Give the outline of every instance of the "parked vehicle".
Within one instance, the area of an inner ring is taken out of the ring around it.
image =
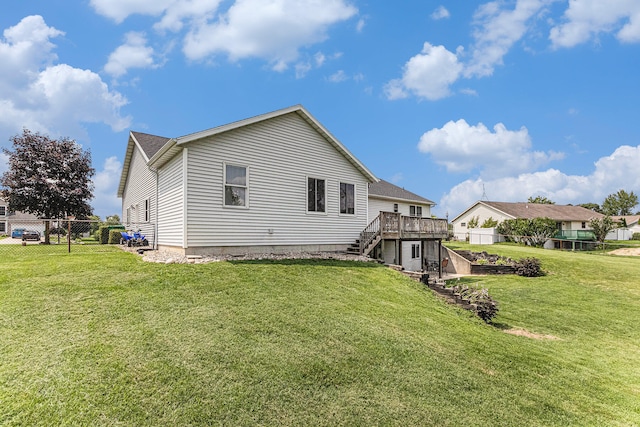
[[[22,241],[32,240],[39,241],[41,240],[41,237],[40,232],[32,230],[24,230],[22,234]]]
[[[22,236],[25,231],[25,229],[23,228],[15,228],[17,229],[13,229],[11,235],[12,238],[22,238]]]
[[[120,239],[121,244],[125,245],[129,247],[136,246],[148,246],[148,242],[145,236],[140,233],[140,230],[134,232],[131,231],[127,232],[121,232],[121,241]]]

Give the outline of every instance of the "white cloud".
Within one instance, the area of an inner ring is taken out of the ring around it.
[[[487,180],[481,178],[464,181],[451,189],[449,193],[442,198],[439,204],[439,211],[448,211],[451,218],[457,215],[481,198],[484,191],[490,201],[520,202],[525,201],[531,196],[541,195],[559,204],[602,203],[606,196],[622,189],[640,194],[640,175],[634,172],[640,162],[640,146],[619,146],[611,155],[599,159],[592,174],[584,176],[580,175],[567,175],[555,169]]]
[[[360,18],[362,19],[359,19],[356,25],[356,29],[358,33],[361,33],[363,30],[366,24],[366,20],[364,18]]]
[[[421,152],[430,154],[435,162],[446,167],[448,172],[471,172],[478,169],[484,177],[496,177],[533,170],[553,160],[562,158],[562,154],[553,152],[545,153],[538,151],[531,151],[531,139],[525,126],[515,131],[509,130],[500,122],[493,127],[493,132],[481,123],[475,126],[470,126],[465,120],[461,119],[456,122],[450,121],[441,128],[435,128],[423,134],[417,147]]]
[[[402,78],[391,80],[385,87],[385,94],[389,100],[405,98],[411,95],[430,100],[440,99],[450,95],[450,86],[460,77],[463,67],[458,60],[459,49],[457,53],[450,52],[443,46],[434,46],[429,43],[425,42],[421,53],[413,57],[405,64]]]
[[[446,19],[450,17],[450,12],[443,6],[441,5],[430,15],[433,20],[437,20]]]
[[[98,14],[105,16],[114,20],[115,22],[120,23],[125,20],[128,16],[135,14],[158,16],[164,13],[170,6],[185,2],[178,0],[90,0],[90,4]]]
[[[154,60],[154,51],[152,47],[147,46],[147,39],[143,33],[134,32],[130,32],[125,35],[125,43],[119,47],[109,55],[108,61],[104,68],[104,71],[116,78],[126,74],[130,68],[155,68],[158,66]]]
[[[551,0],[517,0],[514,10],[501,8],[502,3],[496,1],[487,3],[479,7],[474,16],[476,28],[473,34],[475,40],[470,50],[472,53],[471,58],[464,71],[466,77],[474,76],[479,77],[489,76],[493,74],[495,66],[503,64],[503,58],[516,42],[521,39],[528,29],[529,21],[540,13]]]
[[[192,28],[186,36],[183,50],[188,59],[201,60],[220,54],[226,54],[231,61],[252,57],[262,58],[270,62],[275,70],[281,71],[291,62],[297,60],[299,48],[323,41],[327,38],[326,32],[329,26],[348,19],[356,14],[357,9],[341,0],[268,0],[238,0],[214,22],[202,22]]]
[[[64,33],[46,25],[41,16],[28,16],[16,25],[4,31],[5,40],[0,41],[0,83],[0,100],[0,134],[5,134],[0,140],[7,141],[10,135],[18,132],[24,127],[37,131],[58,135],[72,135],[77,138],[86,135],[81,123],[105,123],[118,132],[128,126],[130,118],[120,116],[120,108],[127,104],[127,100],[118,92],[110,91],[99,75],[89,70],[83,70],[64,64],[52,65],[56,58],[53,52],[55,45],[49,40]]]
[[[640,42],[640,3],[636,0],[574,0],[569,2],[569,8],[565,11],[564,18],[565,22],[551,29],[550,37],[553,47],[557,48],[564,47],[571,47],[586,42],[601,33],[613,33],[620,41],[629,43]]]
[[[122,168],[121,162],[114,156],[105,159],[102,170],[97,171],[93,179],[94,187],[94,198],[91,203],[95,214],[105,218],[107,215],[116,214],[120,215],[121,209],[121,201],[117,196],[117,188],[119,181]]]
[[[328,79],[329,81],[333,83],[338,83],[343,82],[349,79],[348,75],[343,71],[345,70],[340,70],[332,74]]]

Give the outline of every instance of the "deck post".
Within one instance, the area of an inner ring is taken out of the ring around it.
[[[441,279],[442,277],[442,243],[441,245],[442,240],[440,239],[438,239],[438,265],[439,273],[438,278]]]

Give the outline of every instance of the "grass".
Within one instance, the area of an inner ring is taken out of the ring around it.
[[[334,261],[226,262],[196,265],[149,264],[116,248],[100,254],[80,248],[70,253],[45,246],[3,255],[0,266],[0,425],[452,425],[640,425],[640,258],[548,251],[498,244],[488,251],[517,258],[531,255],[540,258],[547,275],[538,279],[504,276],[464,279],[488,288],[501,307],[493,327],[467,312],[444,303],[420,284],[378,265]],[[532,339],[503,332],[514,327],[558,339]]]

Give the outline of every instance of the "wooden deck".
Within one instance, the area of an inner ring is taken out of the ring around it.
[[[448,232],[448,223],[446,219],[427,218],[419,217],[404,216],[399,213],[387,212],[380,212],[379,216],[374,219],[361,234],[360,239],[360,254],[367,254],[382,240],[392,239],[395,240],[431,240],[446,239]]]

